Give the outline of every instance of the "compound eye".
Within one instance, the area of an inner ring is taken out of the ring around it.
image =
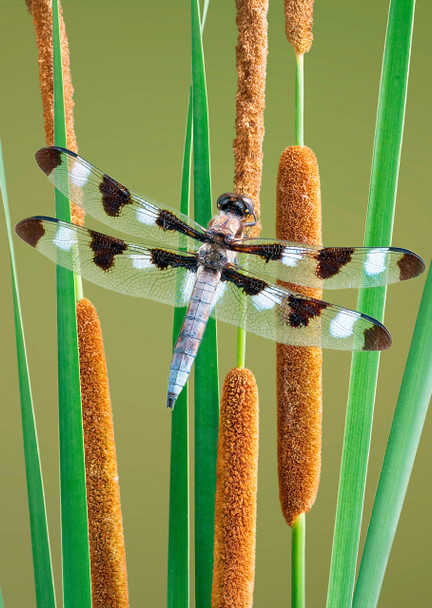
[[[235,194],[231,193],[225,193],[221,195],[220,195],[217,200],[217,207],[219,210],[223,210],[232,205],[232,204],[237,198]]]

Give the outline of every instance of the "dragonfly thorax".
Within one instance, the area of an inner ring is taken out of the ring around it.
[[[227,261],[232,261],[228,259],[230,252],[226,248],[216,243],[208,243],[210,244],[205,244],[199,249],[198,254],[198,264],[213,269],[222,271]]]

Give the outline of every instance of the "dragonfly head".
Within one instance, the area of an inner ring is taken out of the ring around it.
[[[217,198],[217,208],[224,213],[231,213],[244,220],[251,217],[253,220],[243,224],[243,226],[252,226],[257,223],[256,214],[255,216],[253,201],[248,196],[234,193],[224,193]]]

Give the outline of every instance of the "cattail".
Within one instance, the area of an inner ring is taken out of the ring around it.
[[[33,17],[38,53],[39,74],[43,113],[46,145],[54,145],[54,104],[53,81],[53,55],[52,32],[52,0],[26,0],[27,6]],[[78,152],[77,143],[74,128],[73,107],[74,109],[73,92],[70,70],[69,47],[62,12],[62,8],[59,1],[59,15],[61,50],[62,58],[63,84],[65,104],[67,147],[74,152]],[[84,208],[71,203],[71,218],[73,223],[83,225],[84,219]]]
[[[259,198],[261,182],[263,157],[262,146],[264,131],[265,86],[267,51],[267,20],[268,0],[236,0],[237,12],[238,41],[236,49],[236,59],[238,75],[238,88],[236,98],[236,136],[234,142],[235,173],[234,186],[235,192],[249,196],[254,203],[255,213],[259,218],[260,204]],[[257,237],[261,229],[258,223],[251,231],[250,236]]]
[[[309,51],[313,40],[312,30],[313,20],[313,8],[314,0],[285,0],[285,30],[288,41],[293,47],[297,55],[301,55]]]
[[[217,464],[217,481],[215,515],[214,565],[212,593],[212,608],[252,608],[255,558],[256,505],[258,449],[258,390],[254,376],[251,371],[243,368],[234,368],[226,376],[223,387],[220,412]]]
[[[322,388],[321,380],[322,368],[322,354],[320,349],[277,344],[277,386],[278,440],[277,447],[280,503],[287,524],[293,525],[299,515],[308,511],[314,503],[319,483],[321,444]],[[276,233],[278,238],[295,242],[302,242],[317,245],[321,243],[321,205],[319,171],[316,157],[310,148],[293,146],[285,149],[280,160],[277,181],[277,208]],[[317,298],[321,297],[320,290],[284,284],[303,294]]]
[[[93,608],[127,608],[129,604],[123,530],[111,407],[106,364],[100,325],[96,310],[90,302],[83,298],[77,304],[77,328],[78,332],[86,475]],[[54,136],[52,17],[52,0],[27,0],[27,5],[33,17],[38,50],[39,69],[46,141],[47,145],[52,145]],[[73,116],[73,91],[69,66],[69,51],[61,7],[59,2],[59,15],[67,141],[68,148],[77,153]],[[81,207],[71,204],[72,222],[82,225],[84,220],[84,211]]]
[[[92,569],[92,594],[93,608],[125,608],[129,606],[124,541],[113,424],[106,364],[100,324],[96,310],[89,300],[82,298],[77,305],[77,318],[81,380],[84,441],[86,466],[86,476],[91,565]]]

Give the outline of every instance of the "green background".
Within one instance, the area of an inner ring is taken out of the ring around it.
[[[76,129],[81,155],[130,187],[176,207],[179,201],[180,173],[190,71],[189,3],[174,1],[64,1],[76,106]],[[171,310],[163,305],[124,297],[85,283],[85,294],[96,304],[103,326],[113,404],[132,606],[164,606],[166,601],[167,533],[170,415],[165,406],[171,343]],[[330,245],[357,245],[362,244],[378,88],[388,6],[387,0],[350,3],[338,0],[318,1],[315,8],[314,43],[305,60],[306,85],[305,143],[314,149],[320,164],[324,220],[323,241]],[[0,7],[1,72],[0,123],[13,224],[30,214],[53,214],[53,190],[33,160],[34,151],[44,145],[34,31],[23,1],[3,1]],[[2,229],[0,243],[1,300],[0,543],[0,580],[6,608],[34,606],[32,570],[21,433],[6,231]],[[58,485],[54,266],[16,239],[16,250],[23,310],[43,466],[57,585],[60,589],[59,494]],[[432,251],[430,73],[430,40],[431,3],[420,2],[416,17],[404,141],[393,244],[417,250],[429,264]],[[256,337],[248,339],[247,364],[257,376],[261,409],[255,608],[289,606],[290,533],[279,510],[276,463],[274,344]],[[350,361],[350,354],[326,351],[324,377],[323,466],[318,500],[307,518],[307,605],[324,607],[330,557]],[[432,540],[430,463],[432,457],[430,417],[425,427],[380,600],[379,607],[429,606],[432,592],[430,545]],[[205,35],[211,133],[213,195],[232,189],[236,76],[234,52],[236,41],[235,2],[212,0]],[[285,146],[293,144],[294,54],[285,39],[282,2],[271,2],[262,199],[263,236],[274,236],[275,180],[280,153]],[[393,336],[393,348],[382,356],[365,511],[367,522],[423,285],[422,279],[389,288],[386,322]],[[235,363],[236,333],[232,327],[219,325],[221,378]],[[327,298],[355,308],[356,292],[329,292]]]

